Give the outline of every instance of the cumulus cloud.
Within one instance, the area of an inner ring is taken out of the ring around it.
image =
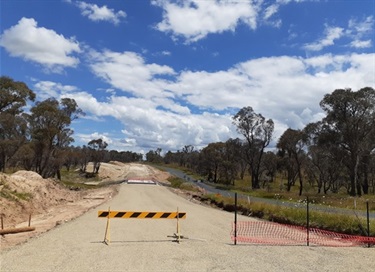
[[[250,106],[267,118],[272,118],[275,123],[275,141],[287,127],[301,128],[308,123],[320,120],[324,115],[318,104],[324,95],[340,88],[349,88],[356,90],[366,86],[375,87],[375,75],[374,70],[375,54],[322,55],[308,58],[287,56],[258,58],[238,63],[229,69],[215,72],[185,70],[177,72],[161,65],[147,63],[141,55],[130,52],[118,53],[110,51],[99,53],[91,65],[105,66],[106,74],[101,76],[112,88],[125,91],[134,88],[131,96],[117,92],[102,92],[107,98],[100,101],[93,95],[70,86],[64,86],[43,81],[37,86],[45,86],[53,90],[59,90],[60,95],[71,95],[88,116],[94,116],[101,120],[109,117],[117,119],[121,126],[115,131],[122,131],[120,136],[109,133],[107,137],[112,139],[111,148],[125,148],[129,150],[147,150],[158,147],[164,150],[176,150],[188,144],[201,148],[212,142],[222,141],[239,136],[232,125],[231,118],[241,107]],[[160,74],[168,73],[169,78],[163,79],[163,84],[157,85],[158,91],[148,93],[146,88],[137,93],[136,89],[154,85]],[[130,62],[140,75],[134,78],[127,68]],[[128,80],[137,81],[136,85],[129,85]],[[101,75],[94,68],[93,73]],[[124,82],[120,79],[127,78]]]
[[[4,31],[0,38],[0,45],[3,46],[10,55],[16,57],[20,57],[26,60],[38,63],[52,71],[58,72],[65,67],[76,67],[80,60],[74,56],[74,53],[80,53],[81,51],[79,43],[73,38],[66,38],[62,35],[58,34],[53,30],[42,27],[38,27],[37,22],[32,18],[27,18],[23,17],[17,24]]]
[[[153,0],[153,4],[160,7],[164,10],[162,22],[158,23],[156,27],[159,31],[171,33],[175,37],[183,37],[189,42],[194,42],[204,38],[211,33],[220,33],[226,31],[234,31],[238,24],[243,23],[253,29],[257,29],[257,18],[260,5],[262,1],[245,0],[241,1],[209,1],[189,0],[176,2],[168,0],[169,1]]]
[[[166,85],[166,81],[162,76],[167,76],[174,75],[174,71],[171,67],[164,65],[159,65],[154,63],[148,64],[144,60],[139,54],[132,52],[115,52],[107,50],[103,52],[92,51],[90,59],[90,66],[94,74],[99,77],[110,83],[112,86],[135,95],[146,97],[159,96],[168,97],[172,96],[169,92],[165,92]]]
[[[117,130],[122,132],[122,136],[106,134],[107,139],[111,138],[111,148],[125,149],[134,151],[147,150],[157,147],[167,150],[175,150],[189,143],[197,147],[202,147],[211,142],[219,141],[231,136],[235,136],[235,132],[231,126],[231,121],[230,116],[206,113],[202,114],[181,114],[171,111],[159,110],[159,103],[147,99],[122,96],[114,96],[108,97],[108,101],[104,102],[98,101],[93,95],[86,92],[81,91],[74,93],[74,99],[82,110],[89,115],[97,116],[100,119],[109,117],[113,117],[120,121],[123,126]],[[80,134],[78,136],[83,143],[87,143],[89,139],[93,139],[93,134]]]
[[[321,112],[319,104],[324,95],[338,88],[352,88],[356,90],[365,86],[375,86],[374,64],[375,54],[357,54],[333,56],[328,54],[312,58],[293,57],[287,56],[260,58],[242,62],[225,71],[210,72],[200,71],[182,71],[175,82],[170,84],[169,89],[185,99],[187,104],[196,106],[203,110],[218,112],[227,112],[232,109],[238,109],[245,106],[252,106],[256,112],[260,112],[268,118],[276,119],[290,127],[299,128],[308,121],[306,117],[306,108],[310,111],[311,120],[315,120]]]
[[[264,23],[276,27],[280,27],[282,23],[280,18],[272,19],[278,12],[281,6],[286,5],[292,2],[297,3],[317,0],[278,0],[271,4],[267,1],[259,0],[244,0],[240,1],[230,0],[218,0],[212,1],[190,0],[181,1],[163,0],[153,0],[151,3],[163,9],[163,20],[154,26],[160,31],[168,33],[172,35],[173,39],[183,38],[188,43],[196,42],[206,37],[212,33],[221,33],[227,31],[234,31],[241,24],[247,25],[251,30],[256,30],[260,24]]]
[[[103,6],[99,6],[95,4],[88,3],[81,1],[77,1],[73,3],[81,10],[81,14],[84,16],[88,17],[90,20],[95,21],[107,21],[117,25],[120,23],[121,19],[126,17],[126,13],[124,11],[120,10],[116,12],[114,9],[109,8],[105,5]]]
[[[78,88],[74,86],[70,85],[63,85],[63,84],[50,81],[39,81],[34,84],[34,89],[39,92],[38,93],[38,98],[39,100],[43,100],[47,99],[51,97],[59,97],[65,94],[69,95],[68,94],[73,92],[74,91],[78,90]]]
[[[88,134],[83,134],[81,133],[76,135],[78,138],[79,136],[80,141],[86,143],[86,144],[92,140],[97,139],[101,139],[107,143],[109,145],[113,144],[114,143],[112,139],[109,136],[108,138],[108,133],[104,133],[95,132]]]

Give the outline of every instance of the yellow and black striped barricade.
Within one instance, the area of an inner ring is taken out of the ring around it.
[[[148,212],[144,211],[140,212],[130,211],[112,211],[109,207],[108,211],[98,211],[98,218],[107,218],[107,222],[106,227],[104,241],[108,246],[110,242],[110,218],[135,219],[177,219],[177,231],[174,235],[168,237],[174,237],[179,244],[181,238],[184,238],[180,233],[179,219],[186,219],[186,212],[179,212],[177,208],[177,212]]]

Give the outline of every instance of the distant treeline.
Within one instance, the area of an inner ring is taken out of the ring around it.
[[[146,155],[146,161],[154,163],[176,164],[189,168],[211,182],[232,185],[236,179],[244,179],[246,171],[251,177],[250,188],[255,190],[267,186],[274,181],[277,174],[283,176],[286,181],[285,189],[289,191],[297,184],[301,195],[307,183],[319,193],[336,193],[343,189],[352,196],[375,193],[375,90],[369,86],[356,91],[349,89],[338,89],[324,96],[319,105],[327,115],[321,120],[308,124],[302,129],[287,129],[277,141],[276,152],[265,152],[273,137],[274,122],[255,112],[251,106],[242,108],[231,118],[241,137],[223,142],[211,143],[201,150],[197,150],[191,145],[186,145],[176,152],[169,151],[162,155],[162,149],[150,150]],[[56,177],[60,179],[62,166],[68,169],[77,168],[86,173],[88,162],[94,162],[93,173],[99,173],[100,163],[113,160],[123,162],[141,161],[143,156],[134,152],[107,150],[108,144],[101,139],[93,139],[84,147],[73,147],[73,130],[69,127],[72,121],[84,114],[72,98],[63,98],[58,102],[54,97],[37,103],[25,114],[24,109],[28,100],[35,101],[35,93],[22,82],[18,82],[3,75],[0,79],[0,171],[4,171],[9,167],[18,167],[34,171],[45,177]]]
[[[351,196],[375,193],[375,89],[367,87],[355,92],[349,89],[337,89],[330,94],[326,94],[320,103],[321,108],[325,111],[326,115],[322,120],[308,124],[302,129],[287,129],[278,140],[275,152],[264,152],[269,144],[273,134],[273,120],[267,120],[260,114],[255,113],[251,107],[242,108],[233,118],[233,122],[242,138],[230,139],[225,142],[211,143],[201,150],[195,150],[193,146],[187,145],[176,152],[167,151],[162,157],[160,148],[149,151],[146,155],[147,161],[158,163],[163,162],[167,164],[173,163],[188,168],[204,177],[211,182],[233,185],[235,180],[244,178],[246,170],[251,177],[250,188],[255,189],[268,186],[270,182],[274,182],[277,174],[286,181],[282,189],[290,191],[292,187],[298,185],[300,196],[303,192],[306,184],[311,188],[316,188],[316,193],[336,193],[345,189]]]

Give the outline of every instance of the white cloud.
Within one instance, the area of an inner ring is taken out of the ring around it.
[[[355,40],[350,43],[351,48],[352,47],[357,48],[370,48],[372,45],[372,41],[370,40],[360,41],[362,40]]]
[[[320,0],[277,0],[273,1],[255,0],[217,0],[213,1],[191,0],[178,1],[168,0],[152,0],[152,4],[163,8],[163,17],[162,21],[155,25],[157,30],[171,34],[173,39],[183,38],[188,43],[196,42],[204,38],[213,33],[221,33],[226,31],[230,31],[234,32],[240,24],[246,24],[251,30],[256,30],[260,24],[266,24],[278,28],[282,25],[282,19],[273,17],[279,12],[280,7],[292,3],[312,2]]]
[[[274,27],[278,28],[282,25],[282,21],[280,18],[274,19],[272,18],[279,12],[280,8],[284,5],[290,4],[292,2],[296,3],[309,2],[320,1],[318,0],[277,0],[275,1],[270,1],[272,2],[269,6],[267,1],[262,2],[263,6],[264,6],[262,11],[263,15],[262,14],[263,23],[274,26]]]
[[[364,19],[365,20],[360,21],[356,19],[353,19],[349,20],[348,27],[347,32],[346,30],[346,35],[353,39],[349,46],[355,48],[370,48],[372,45],[372,40],[374,36],[374,18],[373,16],[369,16]]]
[[[159,65],[154,63],[150,64],[145,63],[144,59],[139,55],[133,52],[124,52],[120,53],[107,50],[101,53],[92,51],[91,56],[91,68],[94,74],[108,82],[114,87],[131,93],[135,95],[146,97],[158,96],[167,97],[171,96],[171,94],[164,91],[166,84],[166,80],[160,77],[174,75],[174,71],[172,68],[165,65]]]
[[[301,128],[307,123],[319,120],[324,116],[318,104],[325,94],[339,88],[350,88],[357,90],[366,86],[375,86],[375,54],[325,55],[309,58],[284,56],[259,58],[241,62],[229,69],[215,72],[185,70],[177,73],[166,67],[155,64],[147,64],[141,56],[131,52],[118,53],[109,51],[99,54],[98,63],[92,62],[93,66],[101,67],[106,71],[105,75],[92,70],[104,79],[114,88],[124,90],[132,89],[133,98],[109,93],[106,102],[100,102],[93,95],[82,92],[74,93],[74,97],[79,105],[86,113],[103,118],[111,116],[122,122],[123,138],[119,138],[118,146],[125,145],[133,145],[134,150],[139,147],[143,150],[159,147],[165,150],[174,150],[186,144],[202,147],[213,141],[224,141],[231,137],[239,137],[231,123],[231,118],[241,107],[250,106],[267,118],[272,118],[277,126],[274,132],[276,140],[287,127]],[[162,84],[156,84],[160,73],[167,73],[170,78],[164,79]],[[137,72],[134,76],[129,70],[130,63]],[[147,87],[154,86],[155,91],[149,92]]]
[[[88,143],[92,140],[97,139],[101,139],[109,145],[113,144],[113,140],[109,137],[108,138],[108,133],[93,132],[93,133],[88,134],[84,134],[80,133],[76,135],[79,139],[81,143],[82,141],[86,147]]]
[[[334,45],[336,40],[344,38],[348,38],[352,41],[347,45],[354,48],[370,48],[372,45],[373,34],[374,24],[374,16],[369,16],[362,20],[354,19],[349,20],[347,29],[340,27],[334,27],[325,25],[324,36],[319,40],[315,42],[306,44],[302,47],[306,50],[311,51],[319,51],[328,46]]]
[[[159,147],[165,150],[174,150],[182,147],[188,143],[193,145],[202,147],[208,143],[222,140],[231,135],[235,136],[234,131],[231,127],[231,118],[227,115],[222,116],[215,114],[205,113],[201,115],[191,114],[182,114],[158,109],[159,104],[148,99],[138,98],[131,98],[123,96],[111,96],[107,102],[100,102],[90,94],[83,92],[78,92],[74,94],[74,98],[81,109],[85,112],[103,118],[110,116],[114,117],[123,124],[122,137],[112,137],[107,133],[107,139],[111,138],[111,150],[115,146],[119,148],[136,151],[153,149]],[[84,143],[93,136],[90,134],[84,138],[83,135],[78,135]]]
[[[279,5],[275,4],[273,4],[269,6],[265,9],[264,14],[264,19],[267,20],[272,16],[277,13],[279,9]]]
[[[117,92],[106,92],[107,88],[103,89],[98,98],[73,86],[46,81],[42,81],[35,84],[37,95],[41,92],[54,91],[56,96],[65,97],[69,96],[75,99],[79,106],[92,120],[96,119],[102,121],[109,117],[114,118],[120,122],[112,129],[118,133],[107,131],[107,142],[111,142],[110,149],[128,150],[139,152],[159,147],[166,151],[180,149],[188,143],[200,149],[212,142],[225,141],[229,138],[240,137],[232,124],[231,118],[241,107],[250,106],[267,118],[272,118],[276,124],[274,137],[275,142],[287,127],[301,128],[308,123],[319,120],[324,116],[319,106],[324,95],[340,88],[349,88],[356,90],[366,86],[375,87],[375,54],[322,55],[310,58],[284,56],[253,59],[239,63],[227,70],[213,72],[184,70],[177,73],[167,66],[147,63],[140,55],[130,52],[119,53],[108,51],[102,53],[94,52],[98,55],[92,59],[92,65],[97,68],[102,66],[103,70],[92,70],[116,90],[132,90],[133,97]],[[163,74],[169,75],[160,84],[156,83]],[[86,138],[81,135],[82,139],[93,139],[89,133]],[[129,70],[130,65],[135,70],[135,74]],[[149,92],[147,87],[152,87],[156,90]],[[104,132],[97,131],[99,136]]]
[[[65,94],[68,95],[74,91],[78,91],[77,87],[69,85],[62,85],[62,84],[50,81],[39,81],[34,84],[34,88],[33,88],[38,94],[38,100],[42,101],[51,97],[59,97]]]
[[[250,89],[252,83],[245,77],[239,74],[237,70],[232,69],[227,71],[220,71],[212,73],[204,71],[199,71],[195,72],[191,71],[183,71],[178,78],[176,82],[170,84],[169,89],[179,97],[183,97],[190,105],[194,105],[204,109],[209,109],[222,110],[231,107],[237,107],[239,101],[243,101],[247,99],[248,94],[246,90]]]
[[[88,17],[90,20],[95,21],[107,21],[111,22],[116,25],[120,23],[121,18],[125,18],[126,17],[126,13],[125,12],[121,10],[116,12],[113,8],[112,10],[105,5],[100,7],[98,5],[94,4],[87,3],[82,1],[78,1],[74,3],[80,8],[81,12],[82,15]]]
[[[357,36],[360,36],[370,34],[372,33],[374,26],[374,18],[373,16],[369,16],[364,19],[365,20],[360,21],[357,19],[353,19],[349,20],[348,27],[348,32]]]
[[[324,33],[325,33],[325,36],[319,40],[315,42],[308,44],[306,44],[303,48],[309,51],[319,51],[328,46],[334,45],[334,41],[341,38],[344,34],[344,29],[339,27],[331,27],[326,25]]]
[[[154,0],[152,3],[163,8],[164,12],[162,22],[158,23],[156,27],[159,31],[170,32],[175,37],[183,36],[189,42],[194,42],[206,37],[209,33],[220,33],[226,31],[234,31],[238,24],[243,23],[247,25],[252,29],[256,29],[258,12],[261,1],[244,0],[242,1],[225,1],[221,0],[215,1],[210,1],[190,0],[174,2],[170,1]]]
[[[24,58],[24,59],[38,63],[52,71],[61,71],[62,68],[67,67],[76,67],[80,60],[71,54],[82,52],[78,42],[73,38],[68,39],[52,30],[42,27],[38,27],[36,21],[32,18],[27,18],[23,17],[17,24],[4,31],[0,38],[0,45],[4,47],[11,56]]]
[[[170,56],[171,54],[171,52],[169,51],[165,51],[167,50],[161,52],[161,54],[165,56]]]

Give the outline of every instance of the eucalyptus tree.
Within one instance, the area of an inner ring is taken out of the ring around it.
[[[255,113],[252,107],[243,107],[233,118],[233,124],[237,127],[237,132],[244,136],[247,145],[245,150],[246,158],[247,162],[249,166],[249,171],[251,175],[251,185],[253,189],[260,188],[259,178],[260,172],[260,168],[263,154],[265,149],[270,143],[274,129],[274,123],[272,119],[266,120],[261,114]]]
[[[310,181],[316,181],[318,188],[318,194],[323,190],[324,195],[330,191],[337,193],[342,186],[349,187],[342,183],[346,172],[343,163],[344,154],[338,145],[332,144],[336,141],[334,137],[327,129],[327,127],[323,122],[319,121],[319,122],[307,124],[305,128],[304,127],[305,141],[308,148],[308,156],[310,159],[310,166],[306,168],[306,173]]]
[[[95,139],[91,140],[88,144],[88,148],[90,149],[91,153],[91,160],[93,164],[93,171],[91,171],[95,174],[99,173],[100,165],[101,167],[101,162],[103,161],[105,153],[104,152],[108,145],[103,139],[99,138],[100,139]]]
[[[70,146],[63,149],[65,154],[64,157],[64,161],[63,165],[65,166],[67,171],[70,171],[71,168],[75,168],[74,169],[80,166],[80,161],[83,154],[81,147]]]
[[[274,152],[270,151],[264,153],[264,155],[261,164],[261,171],[263,178],[263,188],[267,182],[272,182],[275,180],[278,168],[278,164],[279,158]]]
[[[323,99],[320,103],[321,108],[326,112],[326,117],[323,119],[327,132],[332,135],[332,144],[336,145],[342,150],[344,158],[343,162],[348,169],[350,180],[350,186],[349,193],[353,196],[362,194],[362,190],[367,193],[368,184],[366,180],[358,180],[359,175],[360,164],[366,154],[373,152],[375,145],[375,90],[370,87],[365,87],[355,92],[350,89],[336,89],[333,93],[325,95]]]
[[[214,142],[216,143],[211,143],[201,150],[199,158],[199,166],[198,168],[201,175],[206,176],[207,180],[216,183],[220,181],[220,169],[222,166],[224,159],[225,143],[221,142]]]
[[[277,148],[280,150],[279,154],[283,154],[286,161],[288,172],[296,167],[296,173],[298,177],[300,186],[299,191],[299,195],[302,195],[303,185],[303,180],[302,165],[304,158],[304,146],[305,148],[304,139],[304,133],[300,130],[296,130],[288,128],[281,136],[277,144]],[[294,182],[295,176],[293,172],[293,175],[288,175],[288,192],[291,186]]]
[[[88,164],[91,158],[91,152],[92,152],[90,148],[85,145],[83,145],[81,149],[79,146],[79,150],[78,163],[80,167],[80,172],[82,173],[86,173],[87,167]]]
[[[240,178],[243,179],[245,171],[246,171],[246,160],[244,160],[242,144],[242,141],[238,138],[234,139],[230,138],[225,143],[226,150],[225,157],[225,162],[227,178],[233,185],[236,178]]]
[[[164,163],[167,164],[175,163],[179,160],[176,159],[176,153],[174,153],[169,150],[164,156],[163,159]]]
[[[194,160],[194,146],[190,145],[185,145],[182,150],[182,155],[181,160],[182,166],[192,169],[193,168]]]
[[[371,153],[370,156],[369,171],[371,174],[369,178],[369,192],[370,190],[372,194],[375,194],[375,151]]]
[[[148,154],[147,152],[146,155],[146,160],[147,162],[156,163],[161,163],[163,160],[161,153],[162,149],[160,148],[155,149],[157,150],[149,150]]]
[[[64,162],[63,153],[62,155],[63,148],[67,147],[74,141],[72,137],[73,130],[69,128],[71,122],[83,113],[76,103],[74,99],[64,98],[59,102],[54,98],[50,98],[41,102],[37,102],[35,106],[31,108],[29,117],[28,118],[31,134],[31,141],[35,156],[34,163],[35,171],[45,178],[56,175],[60,180],[60,170]]]
[[[106,151],[108,159],[108,161],[117,161],[126,163],[127,162],[132,162],[141,161],[143,157],[143,155],[142,154],[129,151],[125,151],[109,150],[111,151]]]
[[[15,81],[9,77],[5,76],[0,76],[0,113],[9,113],[15,115],[19,114],[24,111],[21,109],[26,106],[27,100],[35,101],[35,93],[31,90],[29,88],[24,82]]]
[[[9,165],[15,167],[21,167],[26,170],[28,171],[32,171],[34,166],[35,151],[34,151],[32,143],[28,141],[23,144],[9,161]]]
[[[242,180],[244,179],[245,172],[246,172],[248,164],[247,164],[245,148],[246,145],[244,141],[238,138],[233,139],[231,138],[225,142],[227,147],[226,147],[228,151],[228,156],[230,156],[234,164],[236,175],[237,176]]]
[[[27,123],[24,116],[22,107],[26,106],[27,100],[33,101],[35,98],[35,93],[31,90],[28,87],[25,83],[16,81],[6,76],[1,76],[0,79],[0,171],[5,171],[7,162],[10,160],[27,140]]]

